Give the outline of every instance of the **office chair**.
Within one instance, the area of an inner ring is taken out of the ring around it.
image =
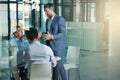
[[[51,80],[52,76],[52,73],[51,62],[47,62],[49,63],[32,63],[31,66],[30,76],[30,80]]]
[[[11,70],[12,76],[14,80],[20,80],[20,79],[17,67],[12,67]]]
[[[79,78],[78,79],[80,80],[80,76],[79,67],[79,57],[80,51],[80,47],[72,46],[68,46],[67,52],[66,63],[64,65],[66,71],[68,71],[68,76],[67,74],[68,80],[71,80],[69,79],[70,75],[70,70],[74,69],[78,69],[76,71],[78,72],[78,76]]]

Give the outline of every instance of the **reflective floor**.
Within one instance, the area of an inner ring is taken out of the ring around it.
[[[81,51],[80,62],[80,80],[120,80],[120,57],[110,56],[107,55],[107,54],[99,52],[99,53],[87,51]],[[3,73],[1,74],[0,75],[0,80],[10,80],[9,78],[10,76],[9,71],[0,71],[0,73]],[[74,72],[76,72],[75,70],[71,70],[70,75],[70,80],[78,80],[78,75]],[[2,64],[1,66],[3,66]]]
[[[120,57],[110,56],[106,55],[108,54],[100,53],[89,53],[91,52],[87,53],[86,51],[86,54],[82,54],[82,53],[81,51],[80,64],[80,80],[120,80]]]

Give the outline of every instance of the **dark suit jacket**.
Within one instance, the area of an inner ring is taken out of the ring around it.
[[[53,35],[54,39],[49,40],[46,42],[48,45],[49,46],[53,49],[52,50],[56,51],[57,50],[64,49],[66,46],[66,22],[64,18],[57,15],[55,15],[53,19],[51,24],[50,31],[49,32]],[[48,21],[49,21],[47,18],[46,23],[46,32],[48,29]]]

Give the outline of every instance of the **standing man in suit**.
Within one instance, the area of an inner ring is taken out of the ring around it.
[[[66,22],[64,18],[59,16],[56,14],[55,15],[53,4],[49,3],[48,3],[44,5],[44,9],[46,16],[47,14],[48,19],[46,21],[46,33],[44,34],[43,35],[44,40],[46,41],[46,45],[50,46],[52,49],[54,53],[54,55],[61,58],[61,60],[59,60],[57,65],[54,69],[53,67],[53,80],[58,80],[58,71],[62,79],[63,80],[67,80],[66,78],[66,74],[65,69],[62,62],[62,55],[64,48],[65,50],[66,44]]]

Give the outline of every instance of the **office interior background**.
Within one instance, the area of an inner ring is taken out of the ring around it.
[[[0,80],[10,80],[10,75],[11,75],[9,70],[2,70],[2,68],[7,67],[11,65],[9,60],[11,55],[10,56],[9,49],[9,39],[13,36],[12,34],[16,29],[16,25],[20,25],[21,26],[25,29],[29,27],[34,27],[39,30],[43,32],[45,31],[45,21],[47,17],[45,15],[43,7],[44,7],[44,4],[49,2],[54,4],[55,10],[55,11],[58,15],[62,16],[66,19],[67,23],[66,22],[67,36],[67,46],[79,46],[80,48],[80,63],[79,67],[80,71],[80,80],[120,80],[120,62],[119,64],[120,58],[120,8],[120,0],[0,0]],[[72,74],[76,71],[72,70],[70,76],[70,80],[77,80],[77,79],[76,75]],[[67,51],[67,47],[64,56],[63,54],[64,59],[64,63],[66,61],[65,59]],[[43,43],[45,42],[41,40],[39,40]]]

